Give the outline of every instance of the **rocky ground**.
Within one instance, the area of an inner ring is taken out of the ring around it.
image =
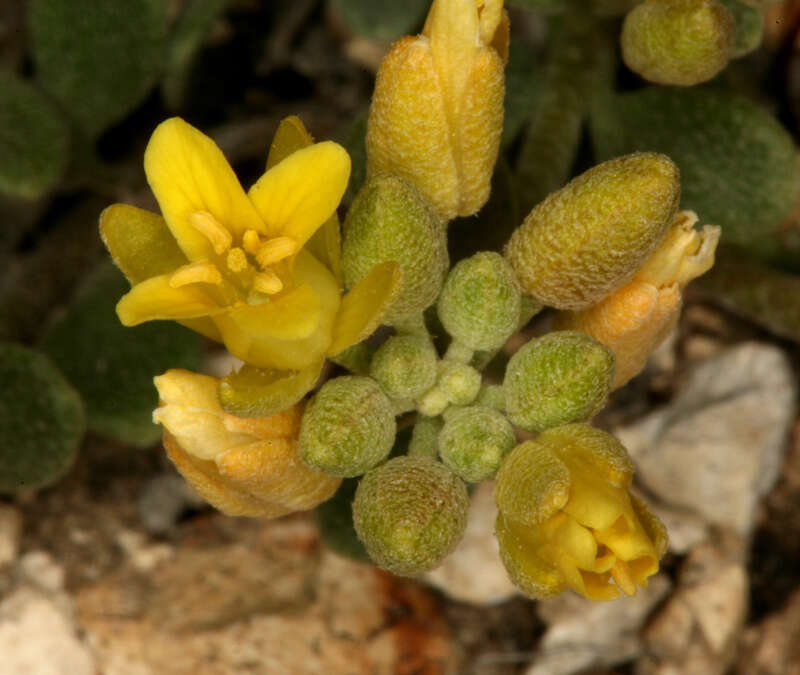
[[[671,546],[660,573],[636,598],[593,604],[570,593],[541,603],[516,596],[495,554],[491,484],[476,490],[467,535],[456,553],[426,579],[406,581],[323,549],[312,518],[303,514],[272,521],[227,518],[201,505],[172,470],[157,447],[143,452],[90,437],[74,470],[56,487],[0,505],[0,671],[1,675],[327,674],[407,674],[556,675],[582,672],[648,675],[795,675],[800,673],[800,438],[796,404],[796,350],[709,306],[694,302],[688,306],[676,336],[653,357],[646,373],[617,394],[597,423],[615,432],[629,448],[639,468],[637,487],[655,506],[671,532]]]

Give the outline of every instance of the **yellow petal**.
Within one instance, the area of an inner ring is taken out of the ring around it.
[[[270,148],[266,166],[267,171],[296,151],[309,146],[313,144],[313,139],[298,116],[289,116],[281,121],[275,134]]]
[[[266,225],[269,236],[282,235],[292,237],[301,247],[335,211],[347,186],[350,170],[350,158],[346,151],[336,143],[326,141],[294,152],[265,173],[249,191],[249,197]]]
[[[120,321],[127,326],[133,326],[146,321],[162,319],[180,320],[213,315],[222,311],[213,296],[200,284],[193,284],[177,288],[170,287],[170,275],[161,275],[146,280],[136,285],[125,295],[119,301],[116,308]]]
[[[382,317],[397,297],[402,289],[403,277],[402,270],[396,262],[388,261],[377,266],[343,298],[333,329],[333,341],[328,349],[328,354],[334,356],[350,346],[365,339],[377,328]]]
[[[296,340],[308,337],[318,326],[321,314],[320,299],[310,284],[303,284],[285,293],[274,296],[266,303],[254,305],[242,304],[230,309],[229,316],[241,330],[254,338],[269,337],[287,340]]]
[[[341,264],[341,236],[338,216],[335,212],[314,234],[306,243],[305,248],[330,270],[340,284],[343,279]]]
[[[197,213],[208,213],[238,239],[249,228],[265,234],[264,225],[221,151],[211,139],[179,118],[172,118],[160,124],[154,132],[146,149],[144,164],[149,183],[158,201],[167,224],[182,250],[191,261],[212,257],[213,249],[212,242],[190,223],[190,218]]]

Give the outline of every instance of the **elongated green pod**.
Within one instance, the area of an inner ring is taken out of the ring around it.
[[[461,478],[468,482],[477,482],[493,477],[506,454],[514,447],[516,440],[513,428],[504,415],[496,410],[481,405],[449,409],[445,415],[445,422],[438,439],[439,453],[444,463]]]
[[[382,461],[389,455],[395,438],[396,424],[391,403],[372,378],[357,376],[343,376],[328,381],[316,394],[304,413],[299,433],[299,450],[301,459],[311,468],[339,477],[354,477],[362,474]]]
[[[370,365],[370,374],[391,399],[416,399],[433,386],[437,375],[437,353],[430,340],[423,336],[402,335],[389,338],[376,352]]]
[[[438,443],[438,437],[442,428],[443,424],[441,417],[421,417],[414,426],[408,448],[407,454],[410,456],[422,456],[437,459],[439,454]]]
[[[717,0],[646,0],[627,14],[621,34],[622,57],[628,67],[649,81],[665,85],[691,86],[710,80],[726,67],[733,55],[736,41],[736,23],[730,12]]]
[[[524,291],[547,305],[563,309],[579,309],[592,305],[628,281],[658,245],[670,226],[677,211],[680,194],[679,172],[675,164],[665,155],[653,153],[634,153],[602,163],[583,173],[535,207],[512,236],[505,252]]]
[[[356,531],[370,556],[377,565],[398,575],[411,576],[434,568],[453,550],[463,535],[466,526],[469,501],[465,484],[441,463],[429,458],[404,456],[395,458],[366,474],[360,481],[353,504],[353,514]]]
[[[510,265],[500,254],[493,252],[480,252],[456,264],[448,275],[438,302],[438,313],[444,327],[452,337],[474,350],[498,349],[516,329],[520,311],[521,296],[518,282]]]
[[[615,357],[608,347],[586,334],[576,331],[556,331],[530,341],[516,352],[508,362],[503,386],[508,417],[516,425],[529,431],[540,432],[549,428],[589,419],[604,406],[615,372]]]
[[[360,191],[349,210],[344,226],[344,238],[342,250],[342,264],[346,285],[351,288],[368,275],[376,265],[389,261],[395,261],[402,267],[404,287],[382,320],[389,325],[422,311],[436,300],[449,265],[444,225],[424,196],[413,185],[394,176],[383,175],[370,179]]]

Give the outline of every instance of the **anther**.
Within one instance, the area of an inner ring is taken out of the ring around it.
[[[257,291],[264,294],[271,295],[279,292],[283,289],[283,284],[279,277],[272,272],[268,270],[255,274],[253,281],[253,288]]]
[[[296,252],[298,247],[295,239],[285,236],[281,236],[270,239],[262,244],[255,254],[256,262],[264,269],[290,256]]]
[[[232,235],[212,214],[207,211],[199,211],[191,214],[188,219],[190,224],[207,238],[212,245],[214,252],[218,255],[222,255],[225,251],[229,249],[232,243]]]
[[[228,269],[235,273],[239,273],[244,271],[248,268],[248,263],[245,252],[240,247],[235,247],[228,251],[226,262]]]
[[[207,283],[217,285],[222,282],[222,277],[220,271],[211,263],[206,261],[202,261],[185,265],[177,269],[171,276],[169,282],[169,286],[173,288],[178,288],[193,283]]]
[[[243,247],[246,252],[253,255],[257,252],[261,245],[261,241],[259,235],[255,230],[250,229],[245,231],[243,238]]]

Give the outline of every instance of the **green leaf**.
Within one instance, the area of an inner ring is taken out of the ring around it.
[[[109,263],[101,267],[92,275],[63,318],[47,332],[42,346],[82,395],[86,406],[90,430],[143,448],[159,439],[161,429],[152,423],[151,414],[158,401],[152,378],[170,368],[198,369],[200,362],[202,340],[194,333],[172,322],[152,322],[133,328],[122,327],[116,315],[115,304],[130,287],[121,273]]]
[[[164,97],[169,107],[173,109],[180,107],[185,95],[194,59],[208,33],[219,15],[225,7],[227,0],[189,0],[169,38],[166,59],[166,71],[162,86]]]
[[[797,151],[791,137],[775,118],[754,103],[728,92],[712,88],[679,89],[653,87],[611,98],[592,111],[592,135],[596,154],[600,160],[636,151],[657,151],[667,155],[681,168],[681,208],[695,210],[702,221],[723,226],[723,242],[742,246],[764,257],[775,257],[781,250],[776,230],[789,215],[797,202],[800,174]]]
[[[68,132],[64,122],[46,98],[28,83],[8,73],[0,72],[0,191],[13,195],[30,199],[36,199],[53,185],[63,172],[68,156]]]
[[[377,40],[390,41],[415,30],[421,22],[430,3],[429,0],[407,0],[403,2],[394,2],[390,0],[372,0],[368,3],[361,0],[331,0],[332,4],[348,26],[357,33],[365,37]]]
[[[166,30],[166,3],[162,0],[34,0],[30,5],[29,24],[33,40],[33,55],[38,81],[63,105],[86,135],[92,138],[123,117],[145,97],[155,80],[163,60],[164,42]]]
[[[84,410],[79,396],[47,356],[41,353],[13,343],[0,343],[0,380],[3,384],[0,393],[0,492],[12,492],[24,488],[45,486],[58,480],[71,466],[86,425]]]

